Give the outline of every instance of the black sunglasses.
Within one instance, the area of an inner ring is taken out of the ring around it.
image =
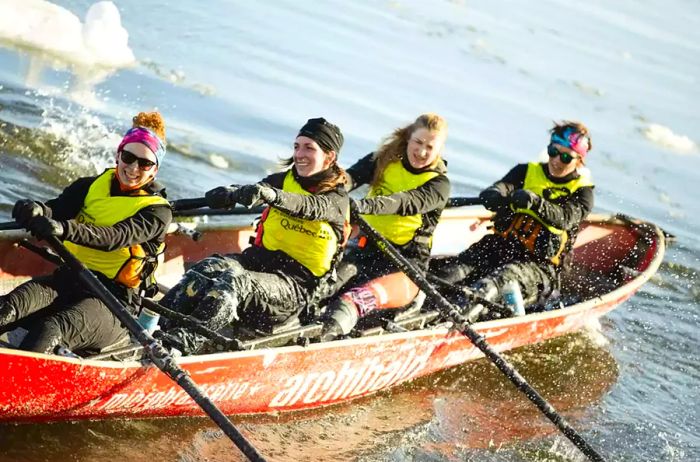
[[[555,147],[550,143],[547,150],[549,157],[554,157],[559,156],[561,160],[564,164],[570,164],[574,159],[578,159],[580,157],[575,156],[568,152],[561,151]]]
[[[135,161],[138,162],[138,165],[141,170],[148,171],[152,169],[156,164],[156,163],[150,160],[142,158],[137,156],[133,153],[127,150],[122,150],[120,155],[123,162],[127,164],[131,164]]]

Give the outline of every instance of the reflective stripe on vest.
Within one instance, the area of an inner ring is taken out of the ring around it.
[[[416,174],[412,173],[405,168],[401,161],[394,161],[387,166],[379,184],[371,187],[366,197],[386,196],[400,192],[416,189],[440,174],[434,171],[429,171]],[[395,215],[361,215],[367,222],[383,236],[395,245],[403,245],[411,241],[423,223],[422,213],[409,216]]]
[[[258,233],[255,241],[256,245],[261,245],[269,250],[283,252],[305,267],[313,274],[318,277],[322,276],[330,270],[334,259],[339,250],[338,238],[333,228],[328,222],[308,220],[292,216],[273,207],[268,207],[263,215],[258,228]],[[304,189],[295,179],[290,169],[285,177],[282,189],[287,192],[308,195],[312,194]],[[349,221],[349,212],[345,221]]]
[[[542,233],[547,231],[556,236],[559,240],[558,250],[545,257],[557,266],[560,262],[560,257],[566,246],[569,236],[566,230],[560,229],[545,222],[531,209],[514,209],[515,216],[509,227],[500,234],[505,237],[510,235],[517,237],[523,246],[531,252],[535,252],[535,246]],[[582,174],[566,183],[555,183],[546,176],[543,165],[539,163],[529,163],[525,177],[523,189],[530,191],[547,200],[555,200],[572,194],[580,188],[593,186],[588,170],[584,170]]]
[[[116,169],[108,169],[93,182],[85,198],[82,209],[75,219],[77,222],[99,226],[111,226],[123,220],[132,216],[145,207],[155,205],[169,205],[168,201],[161,196],[147,194],[136,196],[111,196],[110,191]],[[142,280],[141,276],[148,258],[157,257],[147,255],[142,246],[138,245],[109,251],[104,251],[66,241],[65,246],[87,267],[91,270],[99,272],[111,279],[115,280],[128,287],[138,287]],[[161,254],[165,244],[161,244],[157,254]]]

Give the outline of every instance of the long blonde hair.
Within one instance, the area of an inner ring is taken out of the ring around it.
[[[375,153],[373,158],[376,164],[374,175],[370,185],[374,186],[381,181],[385,170],[388,165],[393,162],[402,159],[406,152],[409,140],[415,131],[421,128],[424,128],[432,132],[447,132],[447,123],[445,119],[436,113],[426,113],[421,115],[412,123],[401,128],[395,129],[393,133],[384,139]],[[441,160],[439,155],[431,166],[435,165]]]

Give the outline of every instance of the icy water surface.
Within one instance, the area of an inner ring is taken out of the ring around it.
[[[342,127],[346,140],[340,161],[347,166],[374,148],[381,137],[427,110],[445,115],[451,127],[446,154],[456,195],[471,195],[504,174],[514,164],[541,156],[552,120],[580,119],[591,128],[594,148],[587,161],[596,182],[596,212],[626,214],[652,221],[677,237],[657,275],[634,297],[602,320],[600,328],[518,351],[508,356],[529,380],[611,461],[699,461],[700,380],[698,323],[700,254],[698,177],[700,128],[700,3],[688,0],[658,0],[574,3],[561,1],[300,1],[116,2],[120,18],[109,8],[94,10],[86,20],[90,0],[36,1],[0,0],[0,220],[8,219],[12,204],[19,198],[49,199],[75,178],[99,171],[113,163],[114,148],[133,113],[158,107],[168,122],[169,153],[160,174],[173,198],[195,197],[220,184],[253,182],[274,169],[279,158],[289,156],[296,131],[308,117],[323,116]],[[427,461],[580,461],[584,458],[487,362],[475,362],[355,403],[306,413],[236,419],[242,430],[270,460]],[[0,426],[0,461],[241,460],[236,451],[204,418]]]

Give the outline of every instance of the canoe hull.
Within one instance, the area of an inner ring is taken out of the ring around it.
[[[464,335],[446,328],[432,329],[348,339],[326,343],[178,358],[178,362],[221,409],[228,415],[290,411],[329,405],[368,395],[397,385],[483,356]],[[0,421],[24,422],[125,417],[155,417],[201,415],[202,411],[178,386],[151,364],[66,358],[0,348]],[[596,325],[600,317],[630,297],[658,268],[664,253],[664,237],[655,227],[645,238],[644,251],[634,259],[634,275],[618,288],[601,296],[562,309],[502,320],[478,323],[473,326],[497,351],[505,351],[576,331],[588,325]],[[588,233],[583,233],[578,252],[584,256],[590,253],[592,261],[604,267],[596,255],[620,240],[629,239],[628,247],[638,249],[624,225],[591,226]],[[180,247],[171,246],[170,267],[194,261],[211,252],[211,246],[192,254],[186,247],[191,244],[183,242]],[[234,251],[249,230],[245,230],[224,245],[215,240],[217,250]],[[475,230],[481,229],[486,220],[480,216],[469,217]],[[618,260],[626,258],[623,253],[606,252]]]
[[[296,346],[248,352],[228,353],[181,359],[180,364],[226,414],[260,413],[299,410],[336,403],[367,395],[434,372],[484,356],[459,332],[440,329],[345,340],[305,347]],[[0,369],[6,372],[0,381],[0,421],[38,421],[117,417],[155,417],[189,415],[201,415],[201,409],[173,382],[152,365],[68,359],[0,348]],[[592,308],[578,307],[535,315],[538,319],[516,318],[479,324],[478,330],[495,349],[504,351],[578,330],[591,323],[631,295],[625,294]]]

